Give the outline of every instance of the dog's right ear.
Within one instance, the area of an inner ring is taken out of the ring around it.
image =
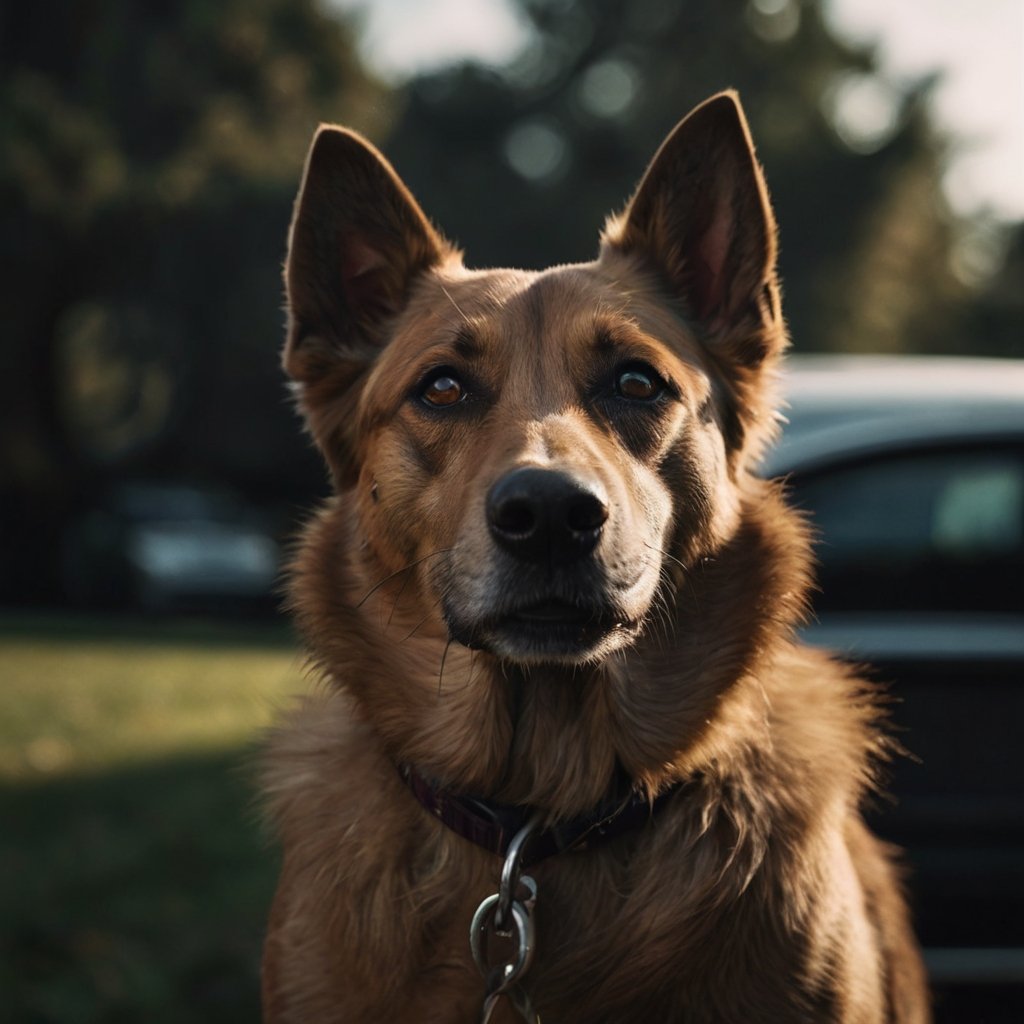
[[[761,168],[755,156],[749,130],[737,94],[728,90],[705,101],[680,122],[662,145],[623,214],[610,220],[602,240],[610,249],[636,255],[661,272],[671,291],[681,299],[690,316],[702,325],[710,345],[720,358],[739,367],[756,367],[785,344],[778,299],[775,225]]]
[[[289,322],[283,361],[287,373],[301,385],[314,385],[328,375],[340,384],[339,377],[360,375],[386,341],[388,322],[403,308],[416,275],[439,263],[452,251],[430,223],[386,159],[362,136],[343,128],[325,125],[317,131],[309,152],[289,234],[289,245],[285,275]]]

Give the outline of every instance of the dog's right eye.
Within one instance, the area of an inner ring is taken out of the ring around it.
[[[463,400],[465,396],[465,391],[462,384],[452,371],[446,370],[434,372],[421,386],[419,394],[422,401],[431,406],[439,408],[451,406]]]
[[[615,392],[620,397],[635,402],[654,402],[666,391],[666,384],[659,374],[644,363],[633,363],[620,368],[616,375],[615,384]]]

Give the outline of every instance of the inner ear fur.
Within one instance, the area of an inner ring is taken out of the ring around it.
[[[608,222],[602,240],[605,247],[638,257],[658,270],[671,290],[681,300],[686,314],[698,324],[718,356],[745,366],[755,366],[785,345],[780,316],[776,270],[776,229],[761,168],[755,156],[749,129],[737,95],[730,91],[711,97],[682,120],[663,143],[623,213]]]
[[[352,370],[369,362],[386,340],[389,321],[403,308],[416,275],[443,261],[452,252],[383,155],[358,133],[336,126],[321,125],[311,145],[290,229],[285,279],[289,320],[283,362],[288,375],[303,384],[313,384],[325,374],[337,375],[343,365]]]

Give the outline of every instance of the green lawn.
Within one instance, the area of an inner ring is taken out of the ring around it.
[[[4,1022],[228,1022],[258,1020],[258,962],[263,924],[276,872],[275,857],[260,828],[252,769],[257,734],[288,696],[308,688],[294,642],[285,629],[265,622],[255,627],[0,616],[0,1003]]]

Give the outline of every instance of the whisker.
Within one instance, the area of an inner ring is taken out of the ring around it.
[[[418,630],[427,620],[430,616],[429,613],[423,617],[409,633],[402,637],[399,643],[403,643],[412,638]]]
[[[398,592],[393,603],[385,625],[385,629],[390,627],[402,597],[409,582],[410,577],[407,575]]]
[[[629,669],[629,659],[627,658],[625,650],[620,650],[618,653],[622,671],[627,687],[631,689],[632,687],[632,681]]]
[[[408,572],[430,558],[450,552],[451,548],[441,549],[429,553],[386,576],[373,586],[370,589],[359,601],[354,607],[358,609],[379,589],[393,579],[403,573]]]
[[[443,680],[443,674],[448,651],[452,642],[451,638],[449,638],[445,645],[441,659],[438,680],[438,697],[441,697],[443,692],[442,686]]]
[[[685,572],[687,571],[687,566],[679,559],[663,548],[660,548],[647,542],[644,542],[645,546],[656,552],[665,558],[675,563]]]
[[[431,613],[442,604],[443,598],[438,596],[431,604],[427,612],[408,633],[401,637],[398,643],[404,643],[412,638],[418,631],[431,617]]]
[[[469,324],[469,319],[457,304],[447,288],[443,285],[441,285],[441,290],[460,316],[465,324]]]

